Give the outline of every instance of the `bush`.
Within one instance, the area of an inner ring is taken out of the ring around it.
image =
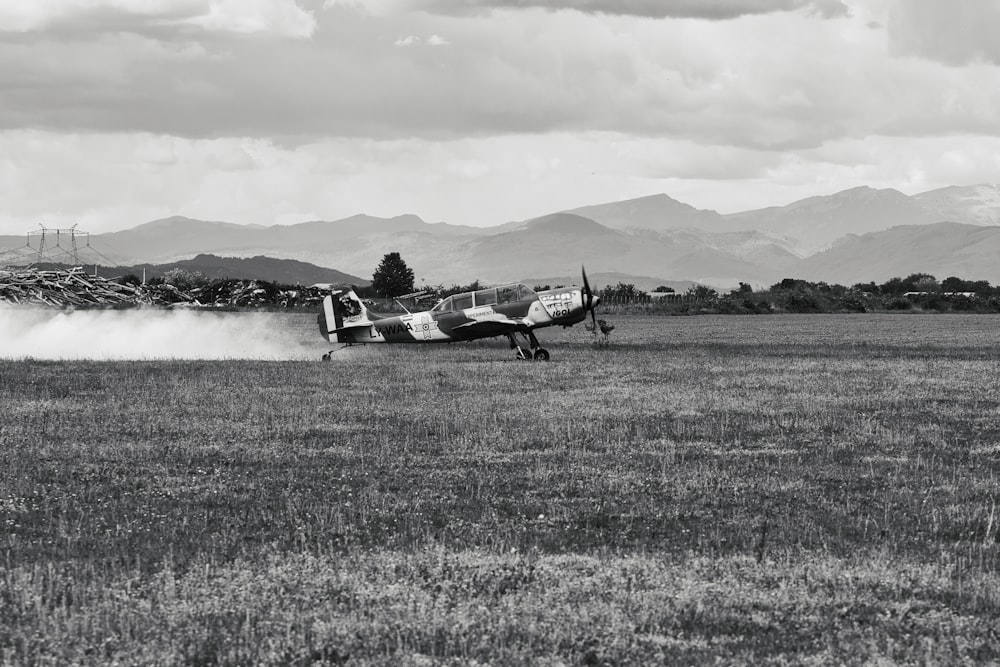
[[[953,310],[965,312],[974,311],[978,309],[978,304],[976,299],[963,296],[959,296],[951,299],[951,306]]]
[[[844,298],[841,303],[841,309],[850,312],[856,312],[860,313],[867,312],[867,305],[861,297],[852,295]]]
[[[789,312],[798,313],[819,313],[824,311],[815,297],[809,294],[793,293],[786,299],[785,307]]]
[[[891,310],[910,310],[913,308],[913,304],[907,299],[901,297],[897,297],[890,300],[886,303],[886,309]]]

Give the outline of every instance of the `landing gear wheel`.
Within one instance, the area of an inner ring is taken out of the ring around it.
[[[530,353],[526,352],[519,347],[515,353],[515,359],[522,360],[531,359]]]
[[[548,361],[550,357],[549,352],[543,348],[538,348],[533,352],[533,357],[535,361]]]
[[[322,361],[329,361],[331,360],[331,356],[330,353],[324,353],[322,356]]]

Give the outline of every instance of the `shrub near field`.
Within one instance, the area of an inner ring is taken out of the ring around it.
[[[594,348],[581,328],[546,335],[553,362],[515,363],[504,345],[346,348],[329,363],[230,361],[74,362],[0,361],[0,661],[4,664],[629,664],[659,662],[993,662],[1000,660],[997,487],[1000,446],[1000,319],[989,316],[617,318],[611,346]]]

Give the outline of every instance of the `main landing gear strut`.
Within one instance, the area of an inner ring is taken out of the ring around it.
[[[515,333],[507,334],[511,349],[516,349],[515,357],[520,360],[548,361],[550,357],[549,352],[540,346],[539,342],[533,333],[529,328],[518,332],[529,342],[529,348],[527,350],[518,344]]]

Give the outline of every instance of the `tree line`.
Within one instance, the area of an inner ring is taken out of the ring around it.
[[[1000,287],[983,280],[969,280],[952,275],[939,281],[929,273],[914,273],[904,277],[894,277],[882,283],[869,282],[850,285],[786,278],[765,289],[754,290],[750,283],[740,282],[738,288],[722,293],[708,286],[695,285],[680,294],[664,284],[649,293],[634,284],[622,282],[596,290],[602,301],[602,310],[630,309],[671,314],[700,313],[809,313],[925,310],[929,311],[1000,312]],[[176,269],[149,283],[160,281],[208,298],[207,302],[287,307],[315,305],[323,296],[298,286],[285,286],[259,281],[212,280],[199,273]],[[418,293],[414,305],[423,308],[453,294],[474,291],[488,287],[477,279],[467,284],[414,286],[414,274],[397,251],[386,254],[372,276],[372,285],[357,290],[363,298],[384,300],[382,306],[394,307],[393,298]],[[536,291],[557,288],[564,285],[531,285]],[[129,275],[124,281],[139,280]]]
[[[596,290],[606,308],[622,307],[669,312],[769,313],[780,312],[810,313],[924,310],[941,311],[1000,312],[1000,286],[994,286],[985,280],[969,280],[952,275],[940,281],[929,273],[914,273],[904,277],[894,277],[882,283],[857,283],[849,286],[791,278],[786,278],[763,290],[755,291],[749,283],[740,282],[738,288],[722,294],[708,286],[694,285],[681,295],[665,284],[648,293],[631,283],[621,282]],[[422,299],[432,302],[453,294],[478,290],[486,287],[478,279],[466,285],[424,285],[415,289],[412,272],[398,253],[387,253],[374,274],[371,287],[364,291],[366,296],[388,298],[420,291]],[[532,285],[538,291],[563,285]]]
[[[940,281],[929,273],[914,273],[904,277],[895,277],[883,283],[857,283],[849,286],[791,278],[786,278],[765,289],[756,291],[747,283],[740,283],[738,288],[722,294],[711,288],[701,285],[694,286],[677,298],[657,298],[656,292],[649,294],[636,289],[634,285],[621,283],[601,291],[604,307],[618,307],[678,313],[699,312],[738,313],[745,314],[786,312],[797,313],[872,312],[883,311],[1000,312],[1000,286],[994,286],[984,280],[967,280],[953,275]]]

